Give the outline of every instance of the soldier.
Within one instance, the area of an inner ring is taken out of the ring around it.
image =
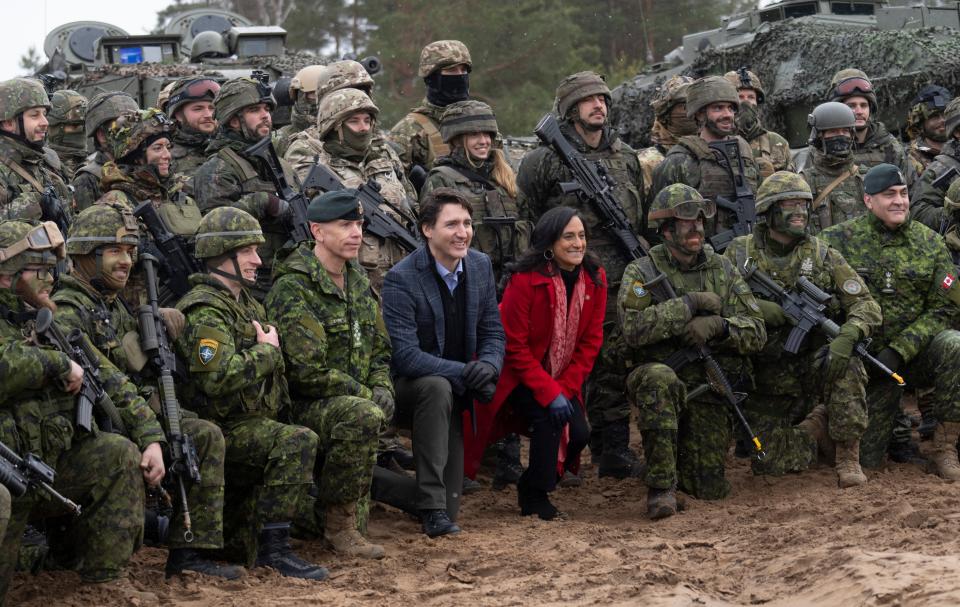
[[[231,206],[244,210],[259,220],[266,240],[260,251],[263,263],[259,270],[253,294],[261,300],[269,290],[274,256],[288,240],[288,232],[282,221],[288,211],[288,203],[277,196],[277,188],[267,173],[268,169],[261,160],[247,156],[246,149],[270,135],[272,120],[270,112],[277,107],[269,87],[251,78],[237,78],[227,81],[221,88],[214,101],[219,129],[206,150],[212,155],[195,172],[190,186],[203,214],[222,206]],[[294,185],[293,174],[285,163],[280,164],[289,185]]]
[[[140,348],[141,338],[139,324],[120,295],[132,271],[139,241],[138,223],[128,209],[119,205],[97,204],[79,213],[70,228],[65,248],[73,264],[72,274],[62,276],[53,300],[57,305],[57,319],[67,330],[78,329],[90,338],[91,342],[138,387],[146,399],[158,399],[157,378],[146,365],[147,359]],[[188,484],[187,500],[192,512],[192,542],[184,541],[183,519],[179,500],[174,500],[174,514],[170,521],[168,540],[169,553],[166,568],[167,576],[188,570],[229,579],[236,579],[241,573],[237,567],[220,565],[208,559],[209,551],[223,549],[222,525],[224,440],[221,431],[214,423],[199,419],[192,412],[184,411],[182,431],[192,438],[197,450],[201,479],[200,483]],[[183,319],[177,310],[161,308],[171,340],[183,325]]]
[[[763,314],[768,337],[765,347],[753,360],[756,386],[744,406],[753,428],[767,443],[767,462],[753,461],[754,472],[779,474],[806,469],[813,453],[808,440],[790,444],[788,440],[792,425],[810,412],[812,395],[823,395],[827,426],[822,428],[823,414],[811,415],[802,428],[810,427],[812,438],[821,442],[828,429],[836,452],[836,471],[841,489],[867,482],[859,464],[859,441],[867,424],[865,392],[867,377],[861,359],[850,356],[856,343],[869,335],[882,322],[880,308],[870,295],[862,280],[837,251],[806,232],[812,195],[805,181],[795,173],[780,171],[767,178],[758,190],[756,207],[759,220],[753,234],[736,238],[723,253],[743,275],[748,264],[767,274],[783,288],[796,291],[799,277],[805,277],[822,290],[833,295],[828,312],[841,326],[839,335],[830,342],[825,361],[817,355],[818,335],[811,334],[798,354],[788,354],[783,349],[792,327],[779,302],[764,299],[754,291]]]
[[[55,152],[45,147],[48,122],[46,116],[52,106],[40,81],[24,78],[15,78],[0,82],[0,170],[0,218],[58,220],[60,209],[69,216],[73,206],[72,196],[61,176],[61,166]],[[53,187],[54,199],[47,195],[49,187]]]
[[[747,141],[753,150],[754,158],[764,180],[776,171],[795,171],[791,157],[789,142],[776,132],[765,130],[761,122],[759,106],[764,104],[765,94],[758,76],[744,67],[739,70],[726,73],[724,77],[737,88],[740,104],[740,108],[736,120],[739,135]]]
[[[233,207],[220,207],[207,214],[198,228],[196,254],[206,265],[207,273],[190,276],[193,288],[177,305],[186,317],[185,329],[176,343],[178,354],[188,363],[190,375],[182,393],[184,402],[195,403],[201,416],[220,425],[226,442],[225,464],[226,498],[224,537],[230,553],[244,560],[247,565],[272,567],[282,575],[318,581],[327,578],[327,570],[302,559],[289,547],[290,524],[312,482],[318,436],[308,428],[277,422],[278,411],[289,406],[284,364],[277,331],[266,323],[266,312],[247,290],[254,285],[260,260],[256,247],[265,241],[258,222],[249,214]]]
[[[656,192],[651,192],[654,171],[664,159],[666,154],[678,141],[680,137],[687,135],[697,135],[698,129],[695,120],[686,115],[686,95],[688,86],[695,80],[687,76],[676,75],[672,77],[659,87],[651,103],[656,118],[650,132],[650,138],[653,145],[638,152],[639,159],[643,172],[643,181],[644,185],[643,200],[650,201]]]
[[[909,158],[914,166],[915,174],[920,176],[940,152],[947,139],[944,111],[953,97],[945,88],[932,84],[927,84],[919,91],[908,114],[906,130],[910,140],[908,151]]]
[[[911,217],[936,231],[942,231],[944,193],[948,185],[934,186],[933,182],[942,177],[951,169],[960,170],[960,97],[949,102],[944,113],[946,142],[939,153],[920,177],[911,201]],[[949,178],[950,184],[957,178]]]
[[[556,90],[555,109],[561,121],[560,128],[566,138],[588,161],[600,161],[616,185],[614,194],[634,228],[642,233],[646,227],[643,174],[636,152],[620,139],[609,123],[610,91],[602,77],[594,72],[580,72],[564,78]],[[598,215],[595,207],[572,193],[563,194],[559,185],[572,179],[570,170],[550,147],[542,145],[525,156],[518,171],[517,182],[520,192],[520,207],[525,219],[534,220],[551,208],[563,205],[577,208],[591,236],[591,248],[600,258],[607,273],[608,293],[605,328],[605,342],[616,324],[615,296],[628,258],[614,234],[607,227],[607,219]],[[622,394],[623,370],[602,364],[596,367],[589,384],[586,402],[591,429],[591,457],[600,462],[599,475],[623,478],[636,472],[636,456],[629,449],[629,425],[630,409]]]
[[[129,381],[106,357],[94,350],[103,386],[115,406],[128,437],[99,428],[95,419],[88,430],[77,424],[76,396],[85,378],[82,368],[64,353],[37,345],[33,329],[37,309],[56,307],[49,297],[54,284],[53,271],[58,260],[65,259],[62,236],[53,222],[33,223],[9,220],[0,224],[0,352],[4,352],[3,381],[0,390],[0,440],[9,447],[22,449],[20,455],[35,454],[57,471],[54,488],[83,506],[80,518],[60,518],[58,525],[51,525],[49,540],[60,565],[78,570],[84,583],[112,582],[115,591],[130,595],[134,592],[122,575],[124,567],[142,539],[144,498],[143,483],[156,486],[165,475],[161,445],[165,440],[157,419]],[[0,599],[5,595],[17,561],[17,553],[28,518],[60,517],[65,513],[31,494],[14,500],[12,516],[0,550]]]
[[[808,123],[811,128],[808,151],[809,160],[800,173],[810,188],[813,198],[809,228],[812,234],[868,212],[863,204],[863,177],[853,153],[856,120],[853,110],[840,102],[827,102],[817,106],[808,117]]]
[[[51,108],[47,116],[49,124],[48,131],[49,147],[55,151],[60,159],[62,166],[62,173],[64,180],[68,182],[72,180],[77,169],[85,163],[87,154],[86,139],[84,132],[84,122],[87,109],[87,99],[76,91],[63,89],[55,92],[50,98]]]
[[[960,430],[960,399],[954,386],[960,367],[960,332],[948,329],[957,321],[960,288],[956,287],[956,270],[942,240],[936,233],[910,218],[905,175],[896,166],[882,163],[870,170],[865,177],[865,204],[871,213],[823,231],[822,238],[839,250],[864,280],[882,309],[883,324],[873,337],[870,352],[895,372],[901,373],[913,388],[934,387],[933,411],[938,423],[934,432],[934,451],[932,459],[940,476],[953,480],[960,480],[956,446]],[[893,420],[900,408],[901,392],[884,377],[872,377],[867,389],[869,424],[861,442],[861,464],[874,468],[881,463],[890,439]]]
[[[701,363],[692,363],[675,370],[660,361],[682,348],[708,344],[730,379],[748,380],[750,372],[749,355],[760,351],[766,339],[762,313],[749,288],[730,261],[705,246],[704,222],[716,213],[715,205],[689,186],[674,183],[658,193],[650,209],[650,218],[658,227],[664,243],[651,248],[649,256],[631,262],[626,268],[617,303],[623,338],[631,350],[626,388],[627,396],[637,407],[647,466],[644,481],[648,488],[647,505],[649,517],[657,520],[677,513],[676,488],[702,499],[723,499],[731,489],[725,477],[724,464],[732,421],[731,411],[722,398],[708,391],[687,401],[687,391],[705,384],[704,369]],[[654,300],[650,290],[661,292],[659,287],[645,287],[663,272],[675,289],[675,298],[668,299],[664,292]]]
[[[305,178],[314,164],[318,162],[328,167],[337,174],[346,187],[355,187],[374,179],[380,186],[380,193],[394,208],[387,206],[382,209],[399,221],[405,221],[397,209],[410,217],[415,209],[416,192],[404,175],[402,164],[394,151],[387,145],[374,146],[372,142],[379,110],[366,94],[355,88],[346,88],[329,93],[322,98],[318,111],[316,126],[294,136],[285,157],[301,179]],[[367,272],[374,292],[379,294],[385,273],[406,254],[396,242],[367,233],[357,261]]]
[[[450,149],[442,140],[440,125],[443,109],[452,103],[467,100],[469,96],[469,74],[472,70],[472,62],[468,48],[462,42],[455,40],[439,40],[426,45],[421,52],[418,71],[418,76],[424,80],[426,87],[426,97],[390,130],[390,139],[397,147],[406,172],[409,177],[415,166],[419,166],[429,172],[437,158],[449,155]]]
[[[829,100],[843,103],[853,110],[856,122],[853,152],[855,161],[863,175],[872,167],[882,163],[896,164],[906,178],[908,184],[912,184],[917,176],[901,144],[876,117],[878,110],[877,98],[872,85],[865,73],[858,69],[849,68],[841,70],[834,75],[830,84]]]
[[[173,132],[171,152],[173,165],[172,172],[176,174],[177,180],[186,185],[195,172],[207,159],[206,147],[216,132],[218,125],[215,115],[214,100],[220,89],[220,84],[213,79],[192,77],[177,80],[170,89],[166,103],[157,106],[178,125]],[[189,186],[186,191],[190,193]]]
[[[90,147],[94,152],[94,157],[76,171],[72,183],[77,210],[83,210],[96,202],[102,195],[100,184],[103,165],[113,158],[107,143],[107,131],[111,123],[123,113],[140,109],[136,101],[128,93],[117,91],[107,91],[95,95],[89,102],[85,119],[85,134],[91,143]]]
[[[310,127],[315,125],[318,107],[317,89],[318,81],[326,67],[322,65],[310,65],[299,70],[290,81],[288,92],[290,98],[293,102],[291,113],[291,122],[277,130],[272,134],[274,146],[279,156],[283,157],[288,148],[292,137]]]
[[[751,191],[755,191],[760,181],[760,174],[750,146],[743,138],[737,135],[735,118],[741,105],[736,89],[727,79],[717,76],[709,76],[698,80],[688,86],[686,108],[688,117],[695,118],[699,128],[699,134],[681,137],[654,173],[653,193],[657,193],[671,183],[683,183],[699,191],[703,197],[715,200],[719,195],[732,201],[736,198],[733,174],[739,171],[737,158],[726,158],[729,168],[722,166],[710,143],[736,140],[744,165],[744,179]],[[735,220],[731,213],[720,210],[715,219],[709,219],[705,225],[707,237],[732,226]]]
[[[264,303],[284,339],[284,352],[292,402],[291,419],[314,430],[319,437],[320,468],[316,469],[319,491],[318,504],[324,527],[324,537],[337,553],[350,557],[383,558],[384,547],[371,543],[357,531],[357,502],[368,497],[377,452],[378,436],[386,421],[394,418],[394,391],[390,375],[390,344],[376,299],[372,296],[364,270],[354,262],[362,246],[362,209],[354,189],[344,189],[314,197],[306,211],[315,243],[303,243],[275,269],[275,282]]]

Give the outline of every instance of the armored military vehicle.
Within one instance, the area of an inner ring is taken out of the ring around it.
[[[654,118],[649,104],[657,87],[675,74],[699,77],[747,67],[760,77],[767,97],[761,111],[765,126],[786,136],[793,148],[805,147],[809,132],[807,116],[815,105],[826,100],[831,76],[842,68],[857,67],[871,77],[881,109],[879,117],[892,132],[902,130],[911,99],[924,84],[934,83],[960,94],[960,2],[896,2],[884,0],[781,0],[744,13],[724,18],[718,28],[684,36],[682,45],[648,70],[614,89],[612,121],[626,141],[637,148],[649,145],[648,134]]]

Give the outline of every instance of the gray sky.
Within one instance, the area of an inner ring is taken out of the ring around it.
[[[0,36],[0,80],[24,74],[19,67],[19,60],[32,44],[44,61],[43,42],[47,32],[65,23],[84,20],[105,22],[117,26],[132,35],[148,33],[156,23],[156,13],[172,2],[168,0],[7,0],[4,4],[4,23],[3,32]]]

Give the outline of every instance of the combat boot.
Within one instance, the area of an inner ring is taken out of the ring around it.
[[[168,578],[186,571],[191,571],[229,580],[237,579],[243,575],[242,567],[218,563],[203,557],[199,551],[188,548],[176,548],[169,551],[165,569],[165,573]]]
[[[269,567],[275,569],[283,576],[317,581],[321,581],[327,578],[329,574],[326,568],[308,562],[298,556],[292,549],[289,542],[290,536],[290,523],[286,522],[265,524],[258,538],[258,550],[255,567]]]
[[[497,460],[491,485],[494,490],[499,491],[504,489],[509,485],[517,483],[523,470],[520,456],[521,452],[520,437],[516,434],[510,434],[497,443]]]
[[[936,426],[933,439],[935,449],[932,459],[938,475],[947,480],[960,480],[960,461],[958,461],[957,442],[960,431],[960,422],[943,422]]]
[[[643,467],[638,457],[629,447],[629,420],[626,419],[607,424],[603,430],[603,448],[598,471],[599,477],[610,477],[621,479],[632,477],[638,478],[643,476]]]
[[[673,487],[666,489],[660,489],[649,487],[647,498],[647,514],[652,520],[656,520],[672,516],[677,513],[677,503],[676,492]]]
[[[860,443],[859,439],[836,442],[836,463],[835,468],[838,478],[838,483],[840,488],[845,488],[860,485],[867,482],[867,478],[862,471],[859,461],[859,455]]]
[[[385,557],[385,549],[381,546],[370,542],[356,530],[356,503],[352,502],[348,504],[330,505],[325,509],[324,528],[324,538],[338,554],[345,556],[372,559],[379,559]]]
[[[819,452],[827,459],[831,461],[835,460],[835,454],[836,446],[829,435],[828,428],[828,420],[825,406],[821,404],[816,406],[797,426],[815,441]],[[857,465],[859,470],[859,462]]]

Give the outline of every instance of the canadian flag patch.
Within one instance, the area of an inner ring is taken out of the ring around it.
[[[951,275],[947,273],[944,278],[941,285],[944,290],[949,290],[952,286],[956,279]]]

